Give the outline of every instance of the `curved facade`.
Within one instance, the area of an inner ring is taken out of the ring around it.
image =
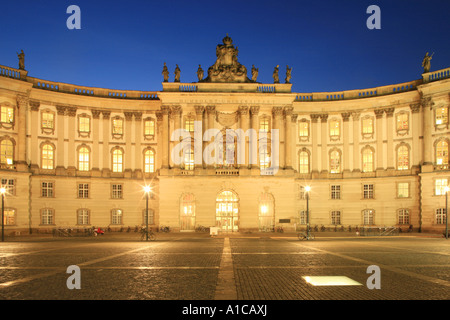
[[[423,74],[421,79],[401,84],[368,89],[328,93],[291,93],[291,83],[262,84],[247,78],[245,82],[215,82],[201,81],[197,83],[163,82],[163,91],[140,92],[85,87],[48,81],[31,77],[23,70],[0,66],[0,96],[1,118],[0,128],[1,180],[7,191],[5,198],[5,233],[47,231],[57,227],[109,227],[114,230],[145,224],[146,199],[142,186],[151,184],[152,190],[149,196],[149,222],[152,227],[169,226],[175,231],[192,231],[198,226],[216,226],[225,231],[267,231],[282,225],[286,231],[302,228],[306,222],[305,185],[311,186],[309,201],[311,226],[397,226],[424,231],[440,231],[445,229],[445,187],[450,181],[449,160],[450,131],[449,126],[450,82],[449,69]]]

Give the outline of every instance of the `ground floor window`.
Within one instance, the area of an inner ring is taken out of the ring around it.
[[[332,211],[331,214],[331,224],[334,225],[340,225],[341,223],[341,211]]]
[[[16,213],[15,209],[5,208],[4,211],[4,225],[15,225],[16,223]]]
[[[223,191],[217,196],[216,201],[216,226],[220,228],[223,231],[238,231],[239,219],[239,200],[236,194],[232,191]]]
[[[435,221],[436,219],[436,224],[445,224],[446,222],[446,209],[444,208],[438,208],[437,210],[436,208]]]
[[[409,210],[407,209],[399,209],[398,212],[398,224],[403,225],[409,225],[410,223],[410,217]]]
[[[78,209],[77,212],[77,224],[80,225],[88,225],[90,220],[89,217],[89,210],[84,208],[82,209]]]
[[[182,231],[191,231],[195,230],[195,198],[193,194],[183,194],[181,198],[180,205],[180,226]]]
[[[154,210],[149,208],[148,209],[148,216],[146,213],[146,209],[143,210],[143,225],[147,225],[147,216],[148,218],[148,223],[149,225],[153,225],[154,223]]]
[[[375,213],[373,209],[366,209],[364,210],[363,211],[363,225],[374,225],[374,213]]]
[[[263,193],[260,198],[259,209],[259,229],[262,231],[266,231],[273,230],[274,226],[274,200],[273,195],[272,195],[268,193]]]
[[[53,225],[54,223],[54,210],[52,209],[46,208],[41,210],[41,224],[44,225]]]
[[[113,209],[111,213],[111,224],[115,225],[119,225],[122,224],[123,216],[123,211],[120,209]]]

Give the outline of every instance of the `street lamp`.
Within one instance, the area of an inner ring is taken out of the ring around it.
[[[4,197],[6,192],[6,188],[2,187],[1,186],[0,191],[2,198],[2,208],[1,212],[2,212],[1,216],[2,222],[2,242],[4,242]]]
[[[306,198],[307,202],[306,217],[306,239],[308,240],[310,239],[309,216],[309,195],[311,188],[310,186],[305,186]]]
[[[147,186],[144,187],[144,191],[146,195],[146,241],[148,241],[149,224],[148,209],[148,202],[149,194],[151,191],[151,187],[147,185]]]
[[[447,240],[448,238],[448,194],[450,189],[449,186],[446,186],[444,189],[446,197],[445,205],[446,207],[446,227],[445,236]]]

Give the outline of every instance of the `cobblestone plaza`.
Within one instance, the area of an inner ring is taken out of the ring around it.
[[[109,233],[102,237],[76,238],[27,237],[10,239],[0,245],[0,300],[228,300],[385,300],[448,300],[450,296],[449,285],[450,246],[445,239],[434,235],[416,234],[412,236],[383,237],[357,237],[353,235],[328,233],[318,234],[314,241],[299,241],[294,234],[261,233],[220,235],[212,238],[206,233],[184,234],[176,233],[158,234],[156,241],[139,241],[139,235],[132,233]],[[346,276],[358,285],[314,286],[304,280],[305,276]],[[80,268],[80,289],[68,289],[67,281],[71,274],[67,273],[67,268],[73,264]],[[379,266],[381,289],[369,289],[367,282],[372,273],[367,271],[369,266]]]

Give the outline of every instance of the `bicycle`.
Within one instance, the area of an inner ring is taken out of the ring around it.
[[[282,226],[278,226],[277,228],[277,232],[282,233],[284,233],[284,230]]]
[[[147,233],[148,235],[148,240],[154,241],[155,239],[156,241],[156,236],[151,229],[147,232],[146,228],[141,228],[140,232],[141,234],[141,238],[140,236],[141,241],[142,241],[147,239]]]
[[[298,239],[301,240],[313,240],[315,239],[315,235],[313,233],[309,233],[309,237],[306,233],[303,232],[299,232],[301,233],[298,233]]]
[[[161,226],[160,228],[160,232],[168,232],[166,233],[170,232],[170,227],[168,226]]]

